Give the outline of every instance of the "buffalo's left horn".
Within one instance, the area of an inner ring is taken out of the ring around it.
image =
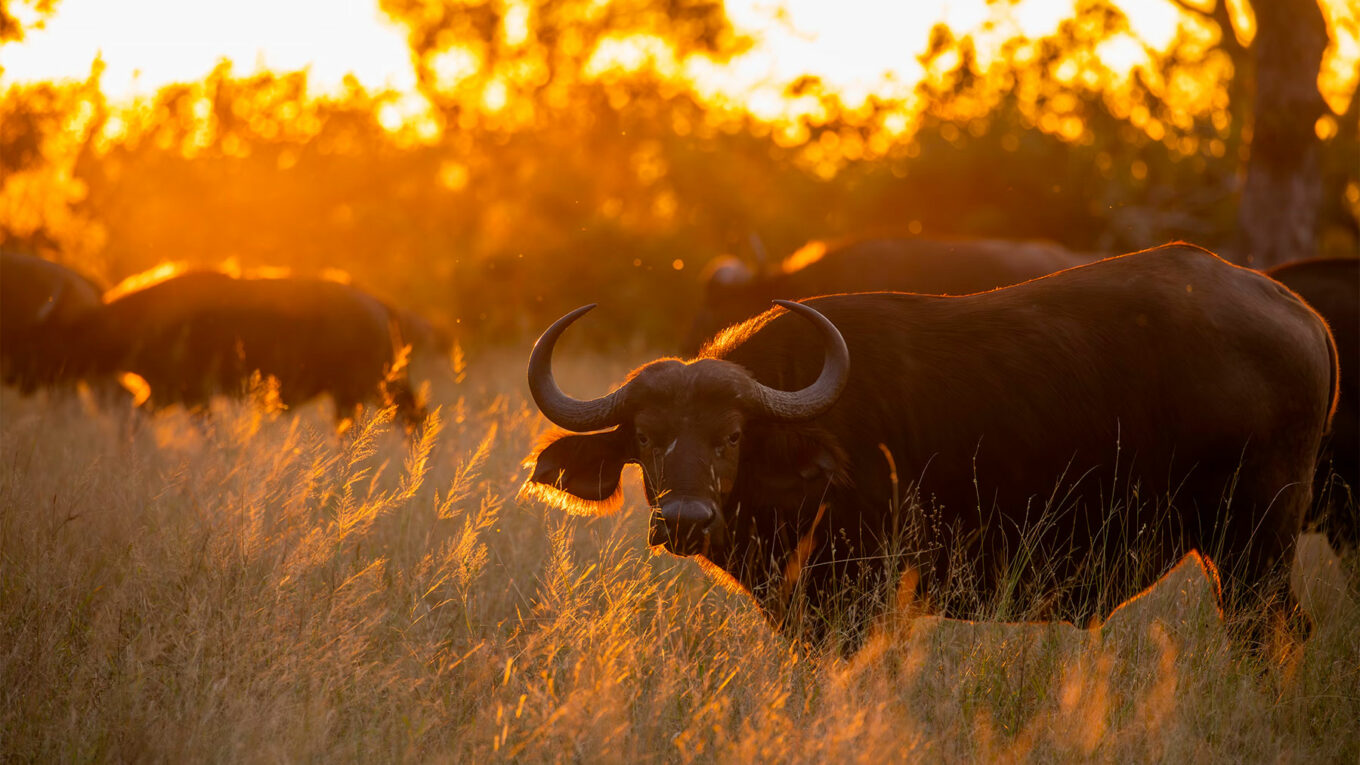
[[[554,424],[572,432],[587,432],[617,425],[621,420],[620,412],[624,388],[592,400],[575,399],[564,393],[556,383],[551,370],[552,354],[556,341],[569,325],[597,305],[591,304],[577,309],[560,318],[545,331],[535,343],[528,365],[528,382],[531,394],[542,413]]]
[[[770,419],[788,422],[803,421],[814,418],[828,410],[835,403],[847,384],[849,372],[849,352],[843,337],[833,323],[818,311],[806,305],[786,300],[772,301],[814,323],[820,332],[826,352],[820,375],[810,386],[798,391],[780,391],[756,382],[757,407]]]
[[[55,290],[41,306],[36,311],[32,321],[33,324],[41,324],[47,321],[54,311],[65,290],[65,282],[58,282]]]

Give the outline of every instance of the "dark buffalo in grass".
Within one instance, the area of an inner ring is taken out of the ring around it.
[[[292,407],[324,393],[333,397],[338,418],[352,415],[362,402],[394,403],[409,426],[421,422],[423,414],[403,370],[396,362],[400,333],[392,316],[379,300],[348,284],[322,279],[288,277],[241,278],[214,270],[187,270],[149,283],[111,291],[98,309],[87,313],[64,332],[67,366],[85,372],[132,372],[144,379],[150,389],[150,407],[180,404],[192,409],[204,408],[215,394],[244,395],[255,372],[276,378],[280,403]]]
[[[1297,293],[1328,322],[1334,337],[1340,364],[1340,391],[1331,433],[1324,444],[1315,491],[1321,501],[1317,508],[1325,513],[1321,526],[1336,550],[1360,546],[1360,521],[1356,495],[1360,490],[1360,339],[1360,258],[1318,258],[1287,263],[1269,270],[1268,274]]]
[[[838,243],[812,242],[768,273],[756,273],[734,258],[721,258],[705,269],[703,302],[684,341],[684,353],[692,354],[723,328],[763,313],[776,298],[794,300],[821,295],[874,291],[895,291],[942,295],[970,294],[1015,284],[1094,260],[1094,256],[1078,254],[1049,242],[972,239],[941,240],[907,237],[875,237],[844,240]]]
[[[412,354],[446,359],[452,351],[454,344],[453,339],[447,331],[415,311],[389,303],[384,303],[389,314],[396,323],[400,342],[410,346]]]
[[[725,332],[695,360],[661,359],[637,368],[618,389],[592,401],[569,398],[553,381],[550,358],[557,339],[588,307],[564,316],[538,339],[527,370],[531,394],[546,418],[568,431],[537,450],[525,493],[580,513],[607,509],[619,501],[620,470],[629,462],[640,465],[652,513],[649,542],[672,553],[694,557],[723,580],[750,594],[774,622],[798,636],[854,648],[904,583],[915,604],[946,615],[1096,620],[1155,580],[1192,548],[1208,554],[1222,573],[1225,603],[1261,627],[1267,614],[1293,613],[1286,572],[1311,494],[1311,476],[1336,393],[1335,357],[1328,328],[1315,312],[1277,282],[1193,246],[1177,244],[1100,261],[1005,289],[959,297],[888,293],[825,296],[780,306]]]
[[[50,340],[100,305],[102,290],[90,279],[75,271],[43,258],[11,252],[0,252],[0,371],[5,385],[15,387],[25,393],[31,393],[41,387],[74,383],[76,379],[63,373],[59,360],[62,348]]]
[[[450,365],[455,345],[454,339],[445,328],[415,311],[389,301],[384,301],[384,306],[394,322],[398,344],[410,347],[406,365],[412,379],[418,381],[445,378],[450,374],[455,374]]]

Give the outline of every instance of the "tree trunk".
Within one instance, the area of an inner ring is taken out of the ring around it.
[[[1321,146],[1314,125],[1327,108],[1316,85],[1327,38],[1325,21],[1315,0],[1257,0],[1253,3],[1258,27],[1253,45],[1256,92],[1253,128],[1248,166],[1239,209],[1236,261],[1260,269],[1316,254],[1317,222],[1322,201]]]

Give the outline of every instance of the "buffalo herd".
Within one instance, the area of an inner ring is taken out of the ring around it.
[[[827,243],[814,241],[776,267],[759,272],[729,256],[715,260],[705,271],[703,299],[681,349],[688,355],[696,354],[703,342],[722,329],[766,311],[773,299],[793,299],[818,295],[875,291],[896,291],[944,295],[970,294],[1004,287],[1096,260],[1099,256],[1076,253],[1050,242],[973,239],[941,240],[899,236],[877,236]]]
[[[91,283],[64,267],[26,255],[3,254],[4,381],[23,390],[135,374],[149,387],[149,407],[179,404],[196,411],[205,408],[214,395],[245,395],[256,373],[276,379],[278,400],[289,407],[326,393],[334,400],[337,417],[349,417],[365,401],[393,405],[409,429],[421,423],[425,414],[407,377],[403,347],[416,344],[446,347],[442,335],[418,315],[394,308],[350,284],[327,279],[285,276],[245,277],[210,269],[183,269],[103,294]]]
[[[586,401],[566,395],[553,380],[552,351],[563,332],[593,306],[573,310],[542,333],[529,359],[528,390],[544,416],[562,429],[532,454],[524,494],[585,514],[618,505],[623,467],[638,464],[650,509],[650,545],[695,560],[719,580],[749,595],[775,624],[794,637],[853,649],[893,603],[948,615],[1097,620],[1156,579],[1191,549],[1209,556],[1219,572],[1224,606],[1263,622],[1295,611],[1285,575],[1298,534],[1310,524],[1324,530],[1337,550],[1360,543],[1355,496],[1360,470],[1360,270],[1356,259],[1305,259],[1264,273],[1235,266],[1196,246],[1176,244],[1104,259],[1047,243],[878,237],[810,247],[775,268],[759,270],[726,258],[711,265],[681,358],[663,358],[637,368],[616,390]],[[214,395],[243,395],[258,376],[274,378],[279,401],[288,406],[327,394],[343,419],[365,403],[391,404],[412,429],[426,414],[406,371],[410,349],[448,358],[449,338],[420,316],[339,280],[182,269],[109,291],[52,261],[6,252],[0,260],[0,356],[5,384],[26,391],[110,382],[132,372],[147,384],[150,405],[203,409]]]

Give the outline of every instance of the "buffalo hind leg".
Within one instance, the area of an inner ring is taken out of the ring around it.
[[[1231,634],[1249,653],[1269,664],[1277,663],[1308,638],[1312,626],[1291,586],[1290,575],[1295,555],[1295,538],[1277,539],[1260,540],[1243,554],[1215,561],[1219,569],[1222,609]]]
[[[404,374],[390,374],[382,381],[381,390],[385,406],[396,406],[396,414],[408,434],[414,434],[423,425],[428,413],[412,386],[408,377]]]

